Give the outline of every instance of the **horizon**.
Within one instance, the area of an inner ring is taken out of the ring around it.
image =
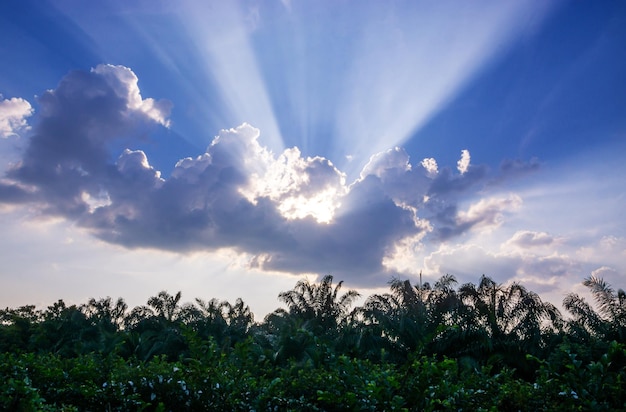
[[[259,320],[278,306],[278,293],[289,290],[303,277],[315,282],[328,274],[365,296],[386,292],[393,277],[433,283],[445,274],[454,275],[460,284],[477,282],[483,274],[504,285],[515,281],[560,308],[566,292],[589,296],[581,281],[592,274],[621,289],[626,271],[626,224],[622,216],[626,198],[626,6],[619,2],[588,3],[478,2],[466,7],[430,2],[306,2],[290,1],[180,2],[115,1],[95,7],[76,0],[6,2],[0,6],[0,46],[6,62],[0,70],[0,226],[1,230],[0,307],[48,306],[60,299],[79,306],[90,298],[123,297],[130,307],[142,305],[162,289],[192,299],[244,300]]]

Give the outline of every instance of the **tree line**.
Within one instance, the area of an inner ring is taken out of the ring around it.
[[[415,285],[408,280],[392,279],[388,293],[370,295],[360,307],[353,304],[360,295],[356,290],[342,291],[343,283],[326,276],[316,283],[301,279],[291,290],[280,293],[278,299],[286,305],[256,323],[250,308],[239,298],[234,304],[214,299],[181,304],[181,293],[160,292],[141,306],[130,309],[123,299],[91,299],[83,305],[66,305],[61,299],[42,311],[31,305],[0,310],[0,380],[0,405],[11,409],[98,410],[98,402],[108,402],[108,409],[174,410],[184,401],[188,409],[214,407],[236,410],[263,409],[272,405],[279,410],[335,410],[351,410],[384,409],[429,410],[480,407],[548,409],[548,404],[536,404],[538,395],[552,407],[623,408],[626,404],[626,334],[626,292],[614,289],[601,278],[589,277],[583,281],[595,300],[595,306],[576,294],[568,294],[563,301],[564,313],[518,283],[503,285],[483,275],[477,283],[458,284],[454,276],[446,275],[434,282]],[[155,391],[155,381],[172,378],[183,370],[186,389],[195,378],[195,393],[201,392],[199,404],[177,384],[175,389]],[[73,377],[56,388],[49,381],[51,371]],[[223,382],[208,383],[210,373],[218,374]],[[344,390],[334,394],[328,384],[335,378],[335,389],[344,386]],[[124,381],[116,396],[111,383]],[[134,375],[136,379],[112,378],[118,374]],[[170,392],[181,393],[182,399],[172,401]],[[589,380],[600,385],[592,391]],[[90,370],[76,372],[77,365]],[[146,390],[137,392],[140,381]],[[295,387],[285,389],[286,380]]]

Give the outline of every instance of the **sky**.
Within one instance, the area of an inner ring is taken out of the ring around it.
[[[78,0],[7,0],[0,5],[0,307],[47,306],[59,299],[78,305],[93,297],[123,297],[132,308],[163,290],[183,293],[183,299],[245,300],[259,320],[281,305],[276,296],[302,279],[314,281],[329,273],[366,296],[387,291],[393,277],[433,283],[444,274],[454,275],[460,284],[477,281],[484,274],[503,284],[518,282],[559,307],[567,292],[584,294],[583,278],[600,276],[617,288],[626,288],[626,80],[626,3],[619,1],[350,1],[258,0],[216,1],[114,0],[97,4]]]

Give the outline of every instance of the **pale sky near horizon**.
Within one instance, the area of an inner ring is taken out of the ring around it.
[[[0,4],[0,230],[0,308],[32,304],[44,307],[59,299],[80,305],[92,297],[124,297],[132,308],[162,290],[183,292],[184,303],[196,298],[230,300],[241,297],[260,319],[280,305],[276,297],[303,277],[313,280],[328,273],[364,294],[385,292],[392,276],[433,282],[444,274],[454,274],[460,283],[477,282],[483,273],[502,283],[517,281],[558,306],[567,292],[583,293],[582,278],[600,275],[616,288],[626,288],[626,161],[626,6],[625,2],[429,1],[111,1],[101,5],[77,0],[7,1]]]

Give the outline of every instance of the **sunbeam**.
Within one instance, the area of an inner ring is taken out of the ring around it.
[[[297,146],[307,155],[324,155],[354,179],[372,154],[404,143],[456,96],[469,81],[520,37],[535,30],[554,6],[525,1],[500,3],[481,2],[462,8],[448,3],[400,2],[391,4],[376,2],[360,4],[359,8],[337,3],[296,3],[278,11],[276,5],[224,2],[201,5],[189,2],[178,12],[197,48],[203,54],[204,68],[216,84],[232,125],[247,122],[262,130],[261,140],[277,154],[286,146]]]
[[[231,127],[247,122],[253,124],[262,130],[262,142],[274,152],[280,152],[285,148],[268,93],[259,71],[249,37],[256,28],[256,13],[254,8],[245,10],[236,2],[216,2],[202,3],[190,1],[178,9],[179,15],[190,35],[190,39],[195,43],[195,48],[201,53],[204,65],[203,69],[219,89],[220,103],[225,109],[227,116],[221,128]],[[206,93],[214,93],[212,89]]]
[[[535,32],[557,4],[525,1],[503,2],[479,2],[463,7],[445,2],[360,2],[357,8],[353,3],[333,2],[295,2],[286,7],[279,3],[229,2],[198,2],[189,0],[175,6],[161,5],[142,5],[140,17],[116,16],[131,34],[139,35],[144,45],[172,73],[165,81],[174,81],[191,99],[173,112],[173,128],[191,142],[207,142],[221,130],[248,123],[260,129],[260,141],[278,155],[287,147],[298,147],[305,156],[323,156],[331,160],[353,181],[371,155],[402,144],[411,138],[463,90],[464,86],[520,38]],[[206,128],[201,136],[191,136],[185,125],[194,121]],[[93,28],[83,23],[84,32],[92,34]],[[161,26],[170,34],[166,37],[158,31]],[[150,18],[152,12],[168,18]],[[106,47],[106,39],[100,39],[101,49]]]
[[[22,0],[0,2],[0,48],[7,63],[0,68],[0,229],[7,233],[0,262],[1,300],[38,296],[52,300],[60,289],[75,301],[116,291],[108,282],[128,290],[145,290],[146,281],[169,290],[206,288],[213,294],[230,296],[248,288],[255,297],[265,292],[274,301],[284,277],[331,274],[351,287],[380,288],[394,277],[430,281],[445,272],[466,283],[478,273],[493,274],[498,282],[525,281],[556,297],[589,274],[625,274],[626,227],[621,216],[626,195],[623,184],[625,143],[626,3],[513,0],[436,1],[428,0],[180,0],[107,0]],[[146,273],[139,281],[127,283],[137,272]]]
[[[518,1],[514,2],[476,2],[462,7],[448,2],[404,2],[396,8],[382,7],[378,18],[363,22],[363,38],[358,42],[349,78],[338,100],[336,109],[335,152],[356,157],[353,170],[347,169],[352,176],[371,154],[402,144],[415,134],[483,68],[495,57],[518,38],[543,20],[551,9],[544,3]]]

